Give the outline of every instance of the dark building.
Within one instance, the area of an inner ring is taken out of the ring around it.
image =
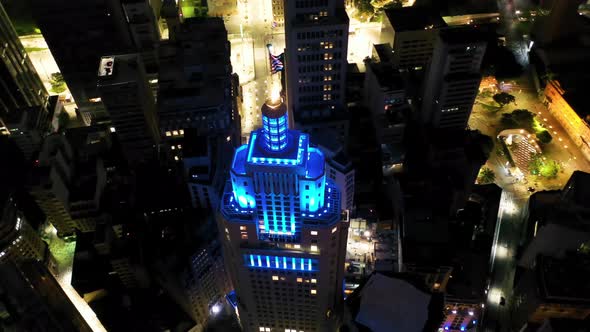
[[[185,20],[177,29],[170,31],[170,41],[162,43],[160,50],[160,66],[158,104],[159,128],[162,139],[169,147],[176,146],[175,151],[168,151],[177,161],[183,157],[179,150],[182,146],[185,129],[197,129],[204,135],[219,135],[236,145],[240,144],[240,117],[235,99],[238,83],[232,75],[232,69],[230,61],[230,46],[223,20],[219,18],[193,18]]]
[[[125,153],[126,159],[133,163],[148,159],[154,155],[155,149],[160,140],[158,132],[158,122],[154,97],[148,83],[147,77],[141,57],[137,54],[105,56],[101,58],[98,71],[98,90],[105,108],[111,120],[111,132],[115,133]]]
[[[4,118],[7,114],[16,112],[20,109],[35,107],[40,107],[43,112],[47,112],[48,98],[48,94],[19,39],[17,34],[9,18],[2,5],[0,4],[0,98],[0,118]]]
[[[92,0],[80,1],[58,0],[49,2],[42,0],[33,0],[31,5],[35,19],[68,86],[79,108],[84,112],[88,111],[93,119],[104,117],[100,112],[101,106],[96,81],[97,66],[102,55],[127,53],[133,50],[133,43],[120,0]]]
[[[584,320],[590,316],[590,285],[587,281],[587,277],[590,272],[590,257],[586,254],[570,252],[562,258],[556,258],[540,255],[536,258],[534,267],[525,271],[515,287],[513,300],[514,304],[511,322],[513,330],[520,330],[526,324],[541,324],[545,319],[558,318],[565,318],[579,320]]]
[[[421,7],[405,7],[401,8],[391,9],[386,10],[383,18],[381,38],[381,43],[388,43],[392,48],[392,62],[395,67],[402,70],[418,70],[425,69],[428,65],[433,55],[434,44],[439,30],[447,26],[446,24],[438,13],[429,9]]]
[[[37,261],[22,261],[15,263],[11,262],[0,264],[0,295],[0,329],[7,331],[52,331],[75,332],[93,332],[92,328],[88,326],[83,317],[66,295],[52,274]]]
[[[433,58],[426,75],[424,93],[422,101],[422,122],[430,125],[435,128],[442,128],[465,129],[476,97],[481,79],[480,67],[486,48],[485,36],[475,28],[468,27],[442,30],[436,40]]]

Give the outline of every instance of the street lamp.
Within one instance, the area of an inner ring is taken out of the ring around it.
[[[218,304],[214,304],[211,308],[211,313],[214,315],[216,315],[221,312],[221,305],[217,303]]]

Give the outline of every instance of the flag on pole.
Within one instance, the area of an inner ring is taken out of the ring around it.
[[[284,67],[283,60],[283,54],[282,54],[278,56],[273,55],[271,52],[272,45],[268,44],[267,46],[268,50],[270,65],[271,69],[271,73],[274,74],[280,71],[283,71]]]

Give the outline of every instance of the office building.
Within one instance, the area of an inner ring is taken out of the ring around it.
[[[190,129],[185,131],[184,142],[181,150],[186,180],[191,198],[192,207],[213,211],[217,210],[220,198],[223,191],[229,166],[234,149],[233,144],[223,137],[210,137],[202,135],[198,135],[194,130]],[[175,145],[173,151],[178,151],[178,145]]]
[[[409,107],[405,84],[398,70],[393,64],[391,60],[391,47],[387,44],[374,45],[376,51],[379,55],[374,56],[374,60],[367,62],[366,68],[364,89],[365,103],[371,112],[371,117],[376,133],[377,140],[380,145],[386,144],[387,145],[398,144],[402,142],[407,120],[407,114]]]
[[[1,208],[0,231],[0,262],[4,262],[10,260],[31,259],[43,262],[50,254],[45,243],[41,239],[33,227],[30,225],[21,208],[18,207],[15,198],[11,195],[4,197],[0,197]]]
[[[389,9],[384,12],[382,27],[381,38],[381,43],[388,43],[392,48],[392,62],[395,67],[401,70],[407,70],[411,69],[416,70],[426,69],[433,55],[434,44],[439,30],[445,28],[446,24],[438,13],[426,8],[416,7],[402,7],[404,8]]]
[[[557,318],[583,320],[590,316],[590,287],[586,277],[590,271],[590,262],[587,255],[571,252],[565,254],[563,258],[556,258],[540,255],[536,258],[533,267],[524,271],[514,290],[513,300],[513,313],[511,317],[512,330],[521,330],[525,324],[541,324],[544,320]]]
[[[98,89],[104,106],[110,117],[112,126],[110,130],[116,134],[128,160],[135,162],[148,159],[154,155],[155,148],[160,140],[156,110],[155,100],[148,84],[146,73],[140,56],[136,54],[105,56],[101,58],[98,71]]]
[[[127,53],[134,49],[134,45],[120,0],[94,0],[80,1],[58,0],[49,2],[42,0],[33,0],[31,7],[33,15],[77,105],[83,113],[87,113],[94,121],[107,117],[100,102],[96,81],[97,65],[103,55]]]
[[[9,262],[0,264],[0,292],[2,296],[0,300],[0,329],[7,331],[52,331],[75,332],[92,332],[93,330],[50,272],[39,263],[33,260],[27,260],[18,262]]]
[[[8,15],[5,11],[1,3],[0,5],[0,118],[4,118],[8,114],[15,112],[19,109],[35,107],[41,107],[42,111],[47,112],[48,94],[24,48],[21,43]]]
[[[11,112],[0,118],[0,135],[9,135],[22,152],[26,160],[30,160],[34,153],[39,151],[43,139],[49,128],[49,114],[46,108],[39,106],[21,109]]]
[[[281,32],[284,28],[285,16],[284,10],[285,0],[272,0],[272,7],[273,23],[273,27],[278,28]]]
[[[536,257],[540,255],[551,257],[562,257],[565,252],[578,250],[582,245],[590,240],[590,219],[588,215],[590,207],[586,198],[590,193],[590,174],[575,170],[569,180],[561,191],[544,191],[533,194],[529,200],[527,230],[522,252],[518,263],[520,267],[530,268],[534,265]]]
[[[346,99],[345,92],[346,86],[347,52],[349,20],[344,8],[344,0],[321,0],[317,1],[284,1],[286,48],[285,57],[286,93],[288,108],[297,127],[307,132],[311,132],[329,128],[336,131],[339,137],[346,138],[348,129],[346,121]]]
[[[64,135],[53,135],[46,141],[55,141],[44,146],[44,151],[40,155],[49,157],[40,158],[40,166],[35,168],[33,179],[31,194],[50,222],[56,229],[59,236],[65,236],[72,235],[76,228],[82,232],[94,232],[97,223],[106,217],[99,208],[107,182],[107,173],[104,161],[101,156],[110,148],[110,137],[105,128],[97,127],[81,127],[79,128],[71,129]]]
[[[353,211],[354,207],[355,181],[355,172],[350,159],[343,147],[338,141],[338,137],[331,131],[315,132],[311,137],[311,141],[321,150],[325,157],[326,161],[326,174],[336,185],[341,191],[341,209],[346,210]]]
[[[309,135],[288,128],[288,111],[286,105],[277,100],[269,100],[262,107],[263,127],[251,133],[249,143],[238,148],[235,152],[231,170],[231,183],[227,184],[221,203],[218,219],[223,245],[225,263],[237,294],[239,318],[245,331],[334,331],[339,324],[343,295],[344,262],[348,228],[348,213],[341,213],[340,190],[327,175],[324,154],[317,148],[310,146]]]
[[[193,18],[185,20],[175,31],[170,31],[170,40],[160,46],[160,65],[158,103],[158,114],[160,121],[160,134],[163,141],[170,147],[181,143],[185,130],[189,128],[197,129],[204,135],[219,135],[230,140],[237,145],[240,141],[240,119],[237,107],[234,85],[238,83],[232,79],[232,69],[230,61],[230,46],[223,20],[219,18]],[[207,52],[202,52],[206,48]]]
[[[160,34],[156,17],[153,7],[149,0],[122,0],[121,3],[125,17],[131,33],[131,37],[142,59],[147,73],[155,77],[151,79],[157,79],[158,65],[158,55],[157,48],[160,38]]]
[[[428,69],[425,81],[421,118],[422,122],[436,128],[465,129],[476,97],[481,79],[480,67],[486,48],[486,42],[482,35],[476,30],[470,27],[466,28],[458,28],[441,31],[437,39],[432,62]]]

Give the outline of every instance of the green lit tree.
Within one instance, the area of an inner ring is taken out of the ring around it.
[[[482,167],[479,172],[477,179],[478,184],[488,184],[494,182],[496,177],[494,171],[487,167]]]
[[[63,92],[66,91],[67,87],[64,79],[62,74],[58,72],[51,74],[50,83],[52,88],[50,89],[54,92],[58,94]]]

